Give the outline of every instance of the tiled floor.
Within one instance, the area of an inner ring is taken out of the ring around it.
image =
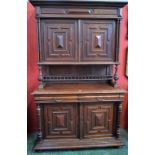
[[[127,131],[126,131],[123,129],[121,129],[121,136],[124,140],[125,146],[118,148],[108,148],[92,149],[75,150],[59,151],[52,151],[36,152],[32,151],[32,149],[36,135],[35,133],[31,134],[28,135],[28,139],[27,143],[28,141],[27,147],[28,149],[27,154],[30,155],[128,155],[128,136]]]

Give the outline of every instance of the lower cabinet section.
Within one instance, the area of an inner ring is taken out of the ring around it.
[[[115,109],[114,111],[115,104],[113,103],[106,103],[101,103],[66,103],[48,104],[43,105],[43,114],[44,120],[43,122],[44,130],[43,132],[44,138],[54,138],[52,139],[59,138],[83,138],[108,137],[112,137],[113,135],[114,127],[113,125],[114,117]]]
[[[36,103],[40,107],[39,113],[40,111],[39,118],[39,133],[38,137],[40,138],[37,144],[34,148],[34,150],[58,149],[74,149],[79,148],[100,147],[119,146],[124,145],[119,138],[119,117],[120,113],[119,108],[122,102],[118,101],[108,102],[104,101],[100,102],[86,102],[64,103],[48,103],[44,103]]]

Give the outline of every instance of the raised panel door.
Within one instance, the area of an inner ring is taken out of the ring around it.
[[[111,62],[115,60],[115,21],[101,20],[83,20],[85,21],[81,21],[81,45],[82,43],[81,52],[81,61],[101,62],[106,61]]]
[[[45,127],[45,138],[77,138],[77,108],[76,104],[68,103],[70,104],[61,104],[57,103],[59,104],[54,104],[45,106],[44,109]]]
[[[112,136],[113,134],[113,116],[114,108],[112,103],[99,103],[95,104],[91,103],[86,103],[88,104],[84,104],[83,114],[84,118],[84,138],[95,137],[103,137]]]
[[[54,61],[58,62],[67,61],[67,62],[72,61],[76,61],[77,59],[77,21],[73,20],[41,20],[41,61],[56,62]]]

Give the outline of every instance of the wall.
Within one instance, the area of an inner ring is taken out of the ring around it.
[[[128,6],[125,6],[123,9],[123,21],[122,19],[121,24],[120,41],[120,58],[119,75],[119,81],[118,81],[120,85],[120,87],[126,90],[127,92],[128,90],[128,77],[125,76],[126,60],[126,56],[128,45],[128,35],[127,31],[128,27]],[[128,91],[125,96],[125,97],[122,108],[121,123],[121,127],[126,128],[128,128]]]
[[[27,96],[28,106],[27,113],[28,119],[27,117],[28,128],[28,132],[36,131],[37,127],[36,115],[35,106],[33,99],[31,94],[34,89],[37,88],[38,82],[38,75],[37,56],[37,35],[36,30],[35,15],[35,11],[33,6],[28,2],[27,7],[27,67]],[[128,81],[127,76],[126,78],[124,74],[125,72],[125,65],[126,49],[128,45],[126,35],[127,37],[127,19],[128,7],[126,6],[123,10],[123,15],[124,19],[122,20],[121,27],[121,36],[120,42],[121,40],[120,49],[120,61],[121,65],[119,67],[119,74],[120,80],[119,78],[119,83],[121,87],[127,90],[128,88]],[[122,114],[121,121],[121,127],[126,128],[127,128],[128,117],[127,119],[128,113],[127,111],[128,109],[127,94],[126,94],[124,103],[123,104]]]

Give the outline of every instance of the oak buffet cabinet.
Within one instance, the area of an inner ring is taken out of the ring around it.
[[[121,105],[123,100],[125,91],[118,87],[119,44],[120,22],[122,18],[121,9],[123,6],[127,4],[127,1],[113,0],[99,0],[97,1],[89,0],[29,0],[36,9],[36,16],[38,40],[38,64],[40,72],[39,77],[40,83],[37,90],[33,92],[34,99],[37,107],[38,129],[38,135],[34,150],[72,149],[120,146],[124,144],[119,136],[119,132]]]

